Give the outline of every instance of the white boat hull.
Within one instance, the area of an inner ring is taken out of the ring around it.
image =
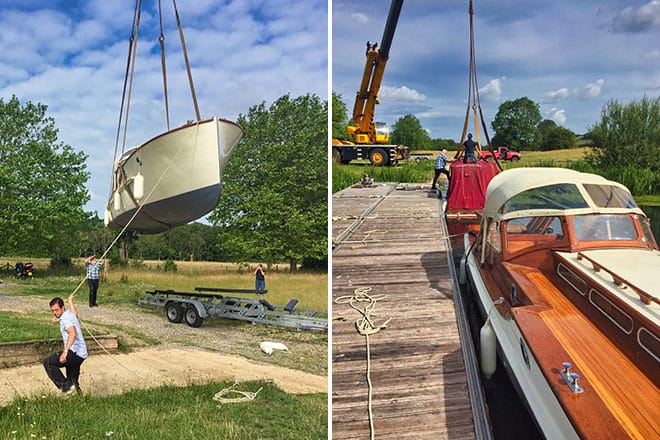
[[[234,148],[240,140],[243,133],[241,127],[230,121],[214,118],[186,125],[159,135],[140,146],[125,153],[115,164],[113,176],[113,189],[106,207],[105,224],[113,229],[122,229],[128,225],[127,229],[139,233],[158,233],[193,221],[207,214],[217,206],[221,192],[223,170]],[[139,189],[136,184],[138,174],[143,177],[144,187]],[[143,197],[138,200],[135,195],[143,191]]]
[[[507,372],[516,385],[521,396],[532,413],[539,428],[547,439],[580,439],[542,373],[514,319],[502,316],[497,310],[493,310],[494,306],[478,268],[479,262],[476,255],[471,253],[465,257],[467,273],[477,295],[477,302],[484,316],[489,316],[498,344],[498,352],[502,356]],[[465,235],[464,249],[471,249],[471,244],[468,234]]]

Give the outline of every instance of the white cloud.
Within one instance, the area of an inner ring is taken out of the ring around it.
[[[577,98],[584,99],[593,99],[599,97],[602,91],[604,83],[604,79],[599,79],[592,83],[588,84],[582,89],[575,89],[573,93]]]
[[[652,0],[646,4],[636,7],[627,7],[613,13],[613,17],[610,25],[613,32],[618,33],[640,33],[647,32],[655,28],[660,27],[660,0]]]
[[[364,25],[368,23],[369,21],[367,14],[355,12],[351,14],[351,18],[355,21],[360,25]]]
[[[565,124],[566,120],[565,109],[561,109],[553,108],[552,109],[545,113],[549,115],[549,116],[551,120],[552,120],[559,125],[562,126]]]
[[[488,84],[480,89],[479,90],[479,96],[487,101],[497,102],[501,98],[502,90],[502,83],[505,77],[494,79],[488,82]]]
[[[547,92],[543,94],[545,102],[555,102],[564,99],[568,97],[570,93],[568,89],[566,88],[561,88],[554,91]]]
[[[386,86],[382,86],[380,90],[379,97],[382,98],[386,98],[389,100],[397,101],[416,102],[426,101],[426,96],[413,89],[408,88],[407,86],[395,87]]]

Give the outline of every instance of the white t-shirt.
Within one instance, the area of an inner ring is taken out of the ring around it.
[[[73,344],[70,349],[72,351],[76,353],[76,355],[84,359],[88,357],[87,347],[83,337],[81,328],[77,318],[70,310],[65,310],[60,319],[60,328],[64,343],[66,345],[69,335],[67,329],[72,326],[74,326],[76,331],[76,336]]]

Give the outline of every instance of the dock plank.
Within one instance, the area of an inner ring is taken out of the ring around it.
[[[475,434],[465,370],[453,301],[454,291],[449,274],[440,204],[434,193],[416,189],[399,189],[392,183],[362,188],[350,188],[332,196],[333,219],[332,290],[333,299],[352,296],[356,288],[371,288],[370,295],[386,295],[376,306],[374,319],[377,325],[392,317],[386,328],[369,337],[370,375],[373,386],[372,407],[376,437],[380,439],[474,439]],[[332,439],[369,439],[368,387],[367,380],[367,338],[357,332],[355,322],[362,316],[347,304],[332,304]]]

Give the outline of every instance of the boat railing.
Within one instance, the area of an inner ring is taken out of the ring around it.
[[[595,272],[598,272],[602,270],[610,275],[614,283],[618,287],[623,288],[627,286],[634,290],[637,294],[642,302],[647,305],[653,302],[660,304],[660,299],[657,297],[647,292],[643,289],[635,285],[606,267],[581,252],[577,252],[577,259],[580,260],[585,259],[591,263]]]

